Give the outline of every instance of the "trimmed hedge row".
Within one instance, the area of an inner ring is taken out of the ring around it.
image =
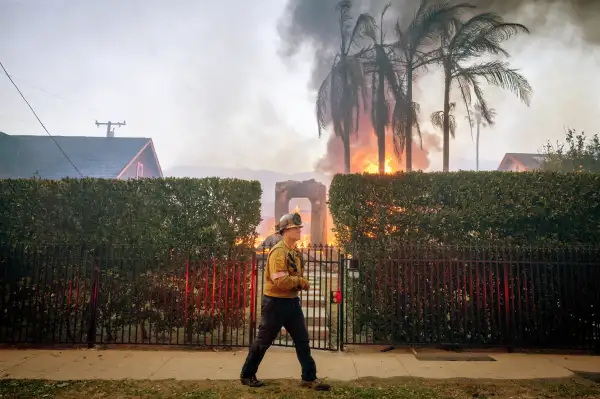
[[[329,202],[339,244],[358,260],[359,278],[351,282],[350,302],[347,306],[352,320],[353,335],[368,334],[375,343],[400,343],[511,344],[554,347],[564,346],[587,347],[599,344],[592,331],[598,317],[590,311],[600,305],[600,298],[592,287],[598,279],[599,252],[596,248],[600,239],[600,175],[585,173],[566,174],[547,172],[521,173],[491,172],[417,173],[390,175],[336,175],[330,187]]]
[[[251,243],[260,220],[260,201],[262,190],[259,182],[234,179],[207,178],[201,179],[149,179],[120,181],[89,179],[66,179],[57,181],[36,179],[0,180],[0,222],[2,239],[9,242],[34,244],[57,243],[81,244],[88,247],[103,245],[168,246],[176,243],[179,247],[192,245],[231,246],[239,239]]]
[[[549,172],[510,173],[502,172],[427,173],[417,172],[391,175],[336,175],[330,187],[329,204],[335,226],[338,242],[343,245],[410,243],[447,244],[471,244],[479,242],[525,245],[560,244],[568,245],[600,243],[600,174],[580,173],[569,174]]]

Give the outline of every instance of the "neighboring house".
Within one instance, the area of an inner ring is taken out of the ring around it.
[[[54,140],[47,135],[10,135],[0,132],[0,178],[29,178],[35,176],[46,179],[59,179],[69,177],[81,177],[63,154],[54,141],[55,140],[84,177],[98,178],[121,179],[148,177],[164,177],[151,138],[114,137],[54,136]]]
[[[513,153],[507,153],[504,157],[497,170],[500,171],[510,171],[521,172],[534,170],[540,168],[547,155],[541,154]]]

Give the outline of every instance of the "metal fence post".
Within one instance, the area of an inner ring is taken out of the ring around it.
[[[87,340],[87,344],[88,348],[93,348],[96,342],[96,338],[97,328],[96,324],[98,308],[97,304],[98,290],[100,272],[99,271],[98,263],[96,262],[93,266],[92,278],[92,282],[90,292],[90,313],[89,318]]]
[[[344,303],[346,295],[345,278],[345,255],[341,253],[340,260],[340,266],[338,272],[339,273],[341,298],[340,302],[338,306],[338,345],[339,351],[344,351],[344,330],[345,326],[344,313]]]
[[[249,343],[251,346],[254,341],[256,333],[256,308],[258,292],[257,291],[258,274],[257,271],[257,256],[254,250],[252,255],[251,274],[251,278],[250,301],[250,312],[249,335]]]

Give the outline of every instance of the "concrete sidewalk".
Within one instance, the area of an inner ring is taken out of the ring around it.
[[[246,354],[246,350],[223,352],[201,352],[134,350],[0,350],[0,379],[40,379],[63,380],[102,379],[133,379],[226,380],[237,379]],[[319,376],[335,380],[350,380],[365,377],[387,378],[391,377],[454,378],[517,379],[556,378],[572,376],[572,371],[600,372],[600,357],[584,356],[513,354],[488,354],[497,361],[420,361],[411,353],[358,353],[313,351],[317,364]],[[293,348],[271,348],[265,357],[257,377],[264,379],[299,378],[300,370]]]

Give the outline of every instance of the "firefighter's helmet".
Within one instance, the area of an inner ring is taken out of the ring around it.
[[[284,230],[295,228],[299,228],[303,227],[302,221],[301,217],[299,213],[293,213],[287,214],[282,216],[279,222],[275,227],[276,231],[282,234]]]

